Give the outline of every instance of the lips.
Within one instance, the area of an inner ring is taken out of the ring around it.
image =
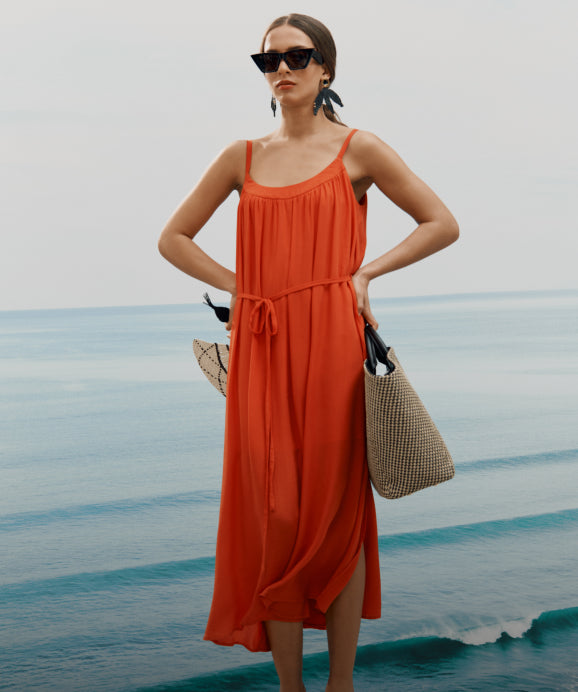
[[[280,80],[276,85],[277,88],[293,86],[295,86],[295,83],[287,80]]]

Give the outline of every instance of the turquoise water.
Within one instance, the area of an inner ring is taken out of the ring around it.
[[[201,641],[211,596],[221,465],[224,401],[206,382],[192,358],[192,337],[224,340],[224,332],[207,308],[196,305],[0,313],[0,690],[97,690],[121,692],[173,690],[274,690],[276,679],[267,654],[252,654],[239,647],[225,648]],[[578,690],[578,597],[576,587],[578,564],[578,291],[374,300],[381,335],[392,345],[439,426],[457,464],[453,481],[394,502],[377,498],[384,616],[362,624],[356,682],[357,690]],[[327,667],[323,632],[307,631],[305,641],[307,690],[323,690]]]

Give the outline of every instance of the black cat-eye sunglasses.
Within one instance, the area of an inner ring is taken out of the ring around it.
[[[296,70],[305,69],[308,65],[312,57],[320,64],[323,64],[323,57],[319,52],[311,48],[300,48],[290,50],[284,53],[274,52],[254,54],[251,57],[257,66],[263,73],[276,72],[282,60],[286,63],[290,70]]]

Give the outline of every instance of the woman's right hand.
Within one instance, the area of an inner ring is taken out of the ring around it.
[[[229,311],[229,320],[226,325],[226,330],[229,331],[232,329],[234,309],[236,301],[237,296],[236,292],[233,292],[231,298]]]

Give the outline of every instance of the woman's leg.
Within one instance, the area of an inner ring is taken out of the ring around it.
[[[299,622],[290,622],[268,621],[265,624],[275,666],[280,682],[280,692],[305,692],[305,687],[302,680],[303,634],[303,624]]]
[[[365,588],[365,553],[362,545],[357,565],[351,579],[329,608],[326,614],[327,633],[330,664],[330,674],[326,692],[350,692],[354,691],[353,682],[353,674]]]

